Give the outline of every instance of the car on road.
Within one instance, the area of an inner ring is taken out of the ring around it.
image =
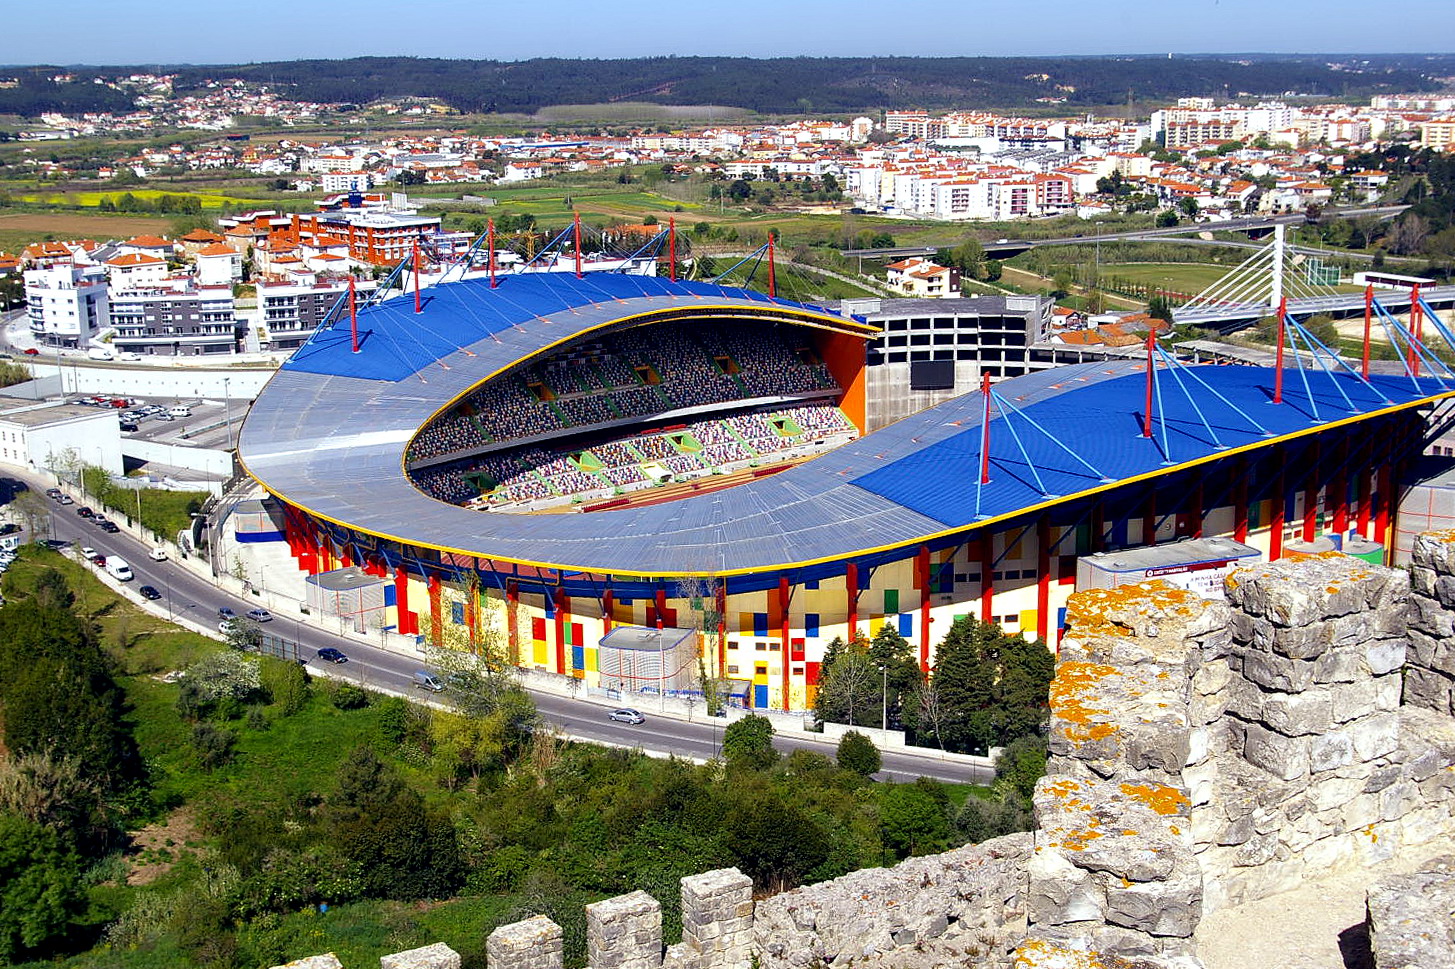
[[[57,488],[48,488],[45,493],[47,497],[57,501],[61,496],[62,492]]]
[[[246,617],[256,622],[267,622],[273,620],[273,616],[267,609],[259,607],[250,610],[246,613]]]
[[[62,505],[70,505],[74,503],[74,500],[68,495],[62,494],[59,499],[59,503]]]
[[[152,548],[148,554],[151,560],[160,562],[168,560],[168,555],[165,548],[158,546]]]
[[[114,523],[109,521],[105,521],[100,526],[104,532],[112,534],[116,533],[120,531],[119,527]]]
[[[79,517],[86,518],[92,518],[95,512],[88,506],[82,506],[76,509],[76,513]]]
[[[99,526],[106,524],[109,520],[103,514],[95,513],[94,512],[90,517],[92,524]]]
[[[239,631],[239,621],[235,618],[230,619],[224,619],[217,624],[218,632],[225,636],[231,637]]]
[[[613,721],[637,725],[645,723],[645,718],[641,713],[634,709],[630,708],[621,708],[613,711],[609,714],[609,719]]]
[[[333,647],[325,647],[317,651],[317,659],[336,664],[346,663],[348,659],[346,655],[338,649]]]
[[[119,430],[124,433],[131,433],[139,430],[139,425],[133,421],[123,420],[119,422]]]
[[[220,619],[225,620],[236,619],[236,612],[230,606],[223,606],[218,609],[218,615]]]
[[[144,598],[148,600],[157,600],[162,598],[162,594],[154,587],[150,585],[143,585],[138,590],[139,594]]]
[[[33,356],[39,355],[39,351],[37,348],[31,347],[26,349],[22,352],[26,355]]]
[[[82,546],[80,551],[84,558],[89,561],[95,562],[100,558],[104,558],[94,548],[87,546]]]

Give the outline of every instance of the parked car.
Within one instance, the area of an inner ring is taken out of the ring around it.
[[[109,521],[105,521],[100,526],[104,532],[112,534],[119,532],[120,528],[114,523]]]
[[[266,608],[255,608],[250,610],[246,613],[246,617],[256,622],[267,622],[273,619],[272,615]]]
[[[21,529],[18,524],[8,522],[0,525],[0,536],[7,535],[19,532]]]
[[[168,557],[166,549],[160,546],[157,546],[152,548],[148,554],[151,560],[160,562],[167,561]]]
[[[47,497],[56,500],[60,498],[62,493],[58,488],[48,488],[45,493]]]
[[[92,512],[94,513],[90,516],[89,516],[92,523],[99,526],[107,524],[109,520],[104,515]]]
[[[333,647],[325,647],[317,651],[317,658],[320,660],[337,664],[345,663],[349,660],[346,655],[338,649]]]
[[[119,424],[119,428],[121,432],[129,433],[139,431],[139,425],[133,421],[122,420]]]
[[[434,693],[441,692],[446,688],[436,675],[427,671],[419,670],[412,675],[411,685]]]
[[[142,597],[149,600],[159,600],[163,595],[154,587],[150,585],[143,585],[137,590]]]
[[[68,495],[62,494],[59,499],[59,503],[62,505],[70,505],[74,503],[74,500]]]
[[[224,619],[219,622],[217,628],[222,635],[231,637],[239,630],[239,621],[235,618],[230,619]]]
[[[81,506],[76,510],[76,514],[80,517],[85,518],[92,518],[95,512],[88,506]]]
[[[227,620],[236,618],[236,613],[230,606],[223,606],[218,609],[218,615],[220,619]]]
[[[628,708],[622,708],[613,711],[609,716],[609,720],[633,724],[643,724],[645,720],[644,716],[639,712],[634,709]]]
[[[91,560],[97,553],[94,548],[87,546],[83,546],[79,549],[84,559]]]

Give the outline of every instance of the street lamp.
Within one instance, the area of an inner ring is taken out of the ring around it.
[[[224,392],[225,417],[227,426],[229,446],[229,450],[235,450],[231,420],[230,395],[230,377],[224,377]]]
[[[881,687],[882,710],[881,731],[881,743],[883,734],[887,733],[887,664],[881,664],[879,668],[882,680]]]

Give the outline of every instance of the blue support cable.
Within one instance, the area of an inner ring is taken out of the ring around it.
[[[623,260],[623,265],[614,272],[624,273],[634,259],[650,248],[655,246],[654,255],[660,257],[660,248],[667,240],[668,232],[664,229],[638,249],[633,252]]]
[[[1399,342],[1398,335],[1407,333],[1401,325],[1376,298],[1372,305],[1377,311],[1381,326],[1390,342],[1395,349],[1397,358],[1410,378],[1416,391],[1418,391],[1418,383],[1406,358],[1406,346]]]
[[[1249,414],[1204,380],[1196,372],[1196,368],[1184,366],[1174,361],[1176,366],[1186,371],[1188,377],[1196,382],[1231,410],[1239,415],[1264,437],[1273,437],[1274,433],[1252,418]]]
[[[1320,341],[1289,313],[1288,318],[1298,330],[1310,347],[1311,355],[1329,379],[1331,383],[1343,399],[1350,414],[1357,414],[1361,412],[1353,405],[1352,400],[1339,384],[1324,359],[1314,347],[1321,349],[1330,356],[1336,356],[1327,346]]]
[[[1293,356],[1297,370],[1312,412],[1312,418],[1315,423],[1323,423],[1308,380],[1306,369],[1303,365],[1299,349],[1296,345],[1293,349]],[[1280,326],[1286,328],[1287,319],[1289,314],[1285,313],[1283,318],[1280,322]]]
[[[991,390],[991,397],[1025,420],[1045,437],[1091,472],[1095,477],[1104,482],[1112,480],[1105,475],[1087,461],[1012,403],[1001,396],[998,392]],[[1006,422],[1009,427],[1008,415]]]
[[[1449,347],[1455,350],[1455,338],[1429,303],[1421,296],[1419,303],[1423,307],[1429,318]]]
[[[522,269],[529,266],[542,256],[549,253],[571,233],[574,228],[574,224],[568,226],[564,229],[553,239],[529,260],[522,265]]]
[[[1164,462],[1168,464],[1175,464],[1170,451],[1170,441],[1166,417],[1166,409],[1163,402],[1162,383],[1156,376],[1155,360],[1148,363],[1151,368],[1152,385],[1155,397],[1158,414],[1158,421],[1161,426],[1162,434],[1162,447]]]
[[[1036,483],[1040,493],[1044,497],[1051,497],[1050,493],[1044,484],[1036,467],[1013,425],[1007,418],[1004,422],[1022,456]],[[992,392],[993,396],[1000,397]]]
[[[1435,371],[1442,370],[1449,376],[1455,377],[1455,373],[1426,346],[1423,341],[1416,340],[1412,331],[1402,324],[1380,305],[1380,311],[1406,340],[1404,347],[1413,351],[1419,359],[1430,365],[1430,371],[1443,386],[1449,386]],[[1411,368],[1406,355],[1402,353],[1400,357],[1407,374],[1411,379],[1417,395],[1421,393],[1417,378]],[[1443,323],[1439,325],[1443,336]],[[1375,306],[1379,305],[1376,299]],[[1438,315],[1434,318],[1438,321]]]
[[[720,284],[722,280],[745,263],[756,258],[759,263],[766,252],[767,244],[744,257],[724,272],[713,278],[710,282],[714,284]],[[746,282],[751,280],[757,269],[756,263],[745,282],[744,287],[746,287]]]
[[[1226,447],[1212,428],[1201,408],[1178,372],[1178,368],[1172,360],[1171,356],[1159,345],[1155,345],[1158,356],[1168,361],[1168,371],[1176,382],[1206,430],[1215,446],[1221,449]]]

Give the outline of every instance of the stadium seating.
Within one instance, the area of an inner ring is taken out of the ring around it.
[[[804,333],[791,327],[692,323],[660,324],[617,332],[506,374],[472,391],[460,404],[421,429],[409,446],[409,462],[467,453],[489,444],[651,415],[670,410],[837,389],[825,366],[808,350]]]
[[[536,507],[603,496],[644,486],[665,474],[670,477],[691,477],[810,455],[857,436],[857,430],[831,401],[702,418],[668,430],[656,430],[590,445],[588,459],[579,451],[554,451],[538,444],[464,459],[412,473],[417,486],[440,501],[491,508]],[[483,494],[469,482],[495,481],[497,486]]]

